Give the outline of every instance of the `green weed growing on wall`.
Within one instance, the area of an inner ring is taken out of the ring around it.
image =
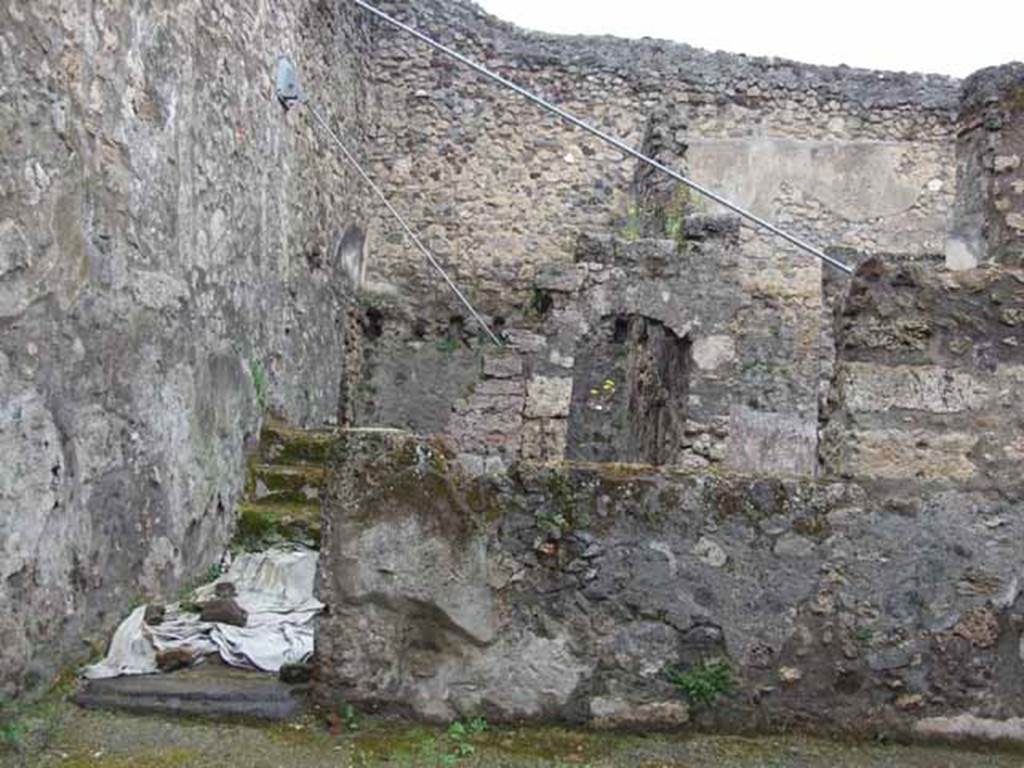
[[[730,667],[723,661],[714,661],[699,664],[686,671],[670,669],[667,674],[669,681],[675,684],[689,704],[696,707],[709,707],[715,703],[719,696],[730,693],[734,688],[735,684]]]

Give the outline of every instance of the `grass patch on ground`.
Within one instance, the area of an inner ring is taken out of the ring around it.
[[[221,768],[226,765],[253,768],[437,768],[614,768],[625,766],[676,768],[715,766],[719,768],[831,768],[839,764],[847,768],[936,768],[1020,768],[1020,753],[832,741],[794,735],[755,737],[716,736],[683,731],[671,734],[626,734],[551,726],[509,727],[464,720],[441,727],[367,717],[358,721],[358,729],[349,729],[345,718],[325,719],[308,714],[294,721],[276,724],[152,716],[80,710],[68,703],[57,702],[53,731],[44,743],[30,733],[28,745],[11,760],[0,756],[0,764],[33,768]]]

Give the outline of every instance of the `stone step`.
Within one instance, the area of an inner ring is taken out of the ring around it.
[[[275,502],[292,502],[304,504],[318,501],[325,476],[325,471],[323,465],[275,464],[257,464],[250,465],[248,494],[249,500],[256,503],[271,500]]]
[[[268,421],[261,430],[260,455],[263,462],[267,464],[284,464],[301,465],[308,464],[321,465],[326,461],[330,447],[338,435],[337,429],[299,429],[276,422]]]
[[[298,542],[314,548],[319,548],[321,529],[321,509],[319,500],[304,502],[282,502],[268,499],[257,501],[247,501],[239,505],[236,542],[246,549],[251,551],[284,541]]]
[[[283,720],[294,716],[300,711],[308,686],[285,684],[272,674],[234,669],[217,660],[212,659],[197,667],[167,674],[145,675],[86,681],[81,690],[71,697],[74,702],[83,707],[93,709],[111,709],[150,714],[228,717],[246,717],[270,720]]]

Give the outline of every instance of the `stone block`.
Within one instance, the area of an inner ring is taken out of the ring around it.
[[[715,370],[734,360],[736,356],[736,349],[733,337],[725,335],[714,335],[710,336],[699,337],[692,343],[692,357],[698,368],[702,370]]]
[[[993,171],[998,174],[1013,171],[1020,167],[1021,163],[1021,159],[1019,155],[1013,154],[1007,155],[996,155],[993,159]]]
[[[194,656],[193,651],[187,647],[176,648],[159,651],[156,655],[156,663],[157,667],[161,672],[166,673],[172,672],[189,667],[192,664]]]
[[[547,346],[547,339],[543,335],[520,329],[509,329],[506,333],[509,345],[515,350],[525,353],[536,353],[543,349]]]
[[[566,419],[552,418],[554,419],[533,419],[525,421],[523,426],[520,452],[520,456],[523,460],[543,463],[562,460],[565,456],[567,440],[568,423]]]
[[[858,431],[847,436],[847,459],[839,470],[855,477],[887,479],[948,480],[967,480],[976,474],[977,468],[971,458],[972,452],[979,439],[979,435],[970,433],[947,431],[881,429]]]
[[[161,604],[150,604],[146,606],[144,617],[144,623],[151,626],[157,626],[161,624],[165,618],[166,610],[165,606]]]
[[[991,396],[990,387],[984,379],[975,373],[936,366],[884,366],[853,362],[843,365],[840,375],[840,388],[845,408],[852,412],[876,413],[895,409],[947,414],[977,410],[983,407]]]
[[[1006,744],[1024,744],[1024,717],[1012,717],[1004,719],[987,718],[968,713],[964,713],[952,716],[922,718],[915,725],[913,731],[919,736],[929,739],[943,739],[953,741],[975,742],[979,741],[996,742]]]
[[[298,662],[296,663],[286,663],[281,666],[278,675],[279,679],[284,683],[291,684],[305,684],[310,682],[312,678],[313,668],[311,664],[307,662]]]
[[[226,624],[243,627],[247,626],[248,614],[233,598],[215,598],[199,605],[201,621]]]
[[[610,729],[663,728],[684,725],[690,720],[688,705],[679,700],[671,700],[636,703],[620,697],[610,696],[600,696],[590,700],[589,706],[592,725],[597,728]]]
[[[525,411],[525,416],[532,419],[545,418],[567,417],[569,413],[573,384],[572,379],[567,377],[554,377],[536,376],[527,383],[527,399]]]
[[[488,377],[503,379],[515,378],[522,375],[523,367],[522,359],[518,355],[510,354],[503,355],[493,355],[485,357],[484,362],[484,375]]]
[[[522,396],[524,393],[524,387],[522,382],[514,379],[498,378],[484,380],[478,383],[472,395],[480,398],[492,396]]]
[[[817,428],[816,417],[804,416],[797,414],[759,411],[735,404],[730,411],[729,438],[726,465],[739,471],[774,473],[791,476],[814,476],[817,471]]]

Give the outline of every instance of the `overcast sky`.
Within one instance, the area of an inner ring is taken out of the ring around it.
[[[681,41],[700,48],[788,58],[811,63],[948,74],[962,77],[982,67],[1024,59],[1024,2],[1020,0],[977,0],[973,2],[902,0],[760,0],[756,2],[731,2],[724,0],[502,0],[477,0],[487,11],[525,28],[561,33],[612,34],[625,37],[656,37]]]

